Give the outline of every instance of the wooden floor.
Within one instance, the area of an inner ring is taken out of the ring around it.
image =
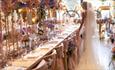
[[[109,66],[109,64],[111,60],[111,54],[112,56],[111,51],[111,49],[112,45],[105,40],[104,41],[100,41],[100,42],[94,39],[94,46],[90,47],[86,47],[85,51],[83,52],[81,58],[80,57],[80,61],[78,65],[77,67],[76,65],[76,70],[115,70],[112,66]]]

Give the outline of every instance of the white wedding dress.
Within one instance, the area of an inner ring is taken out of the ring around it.
[[[95,13],[91,5],[91,3],[88,3],[87,6],[88,7],[87,12],[86,19],[84,21],[84,27],[85,33],[84,42],[81,44],[83,44],[83,48],[85,48],[85,52],[84,50],[82,54],[81,53],[80,61],[78,66],[76,66],[77,69],[75,70],[103,70],[101,66],[100,64],[99,66],[99,60],[96,56],[98,52],[96,52],[97,46],[98,46],[99,48],[100,44],[98,33],[96,20]]]
[[[95,12],[92,7],[90,2],[89,4],[88,2],[87,7],[88,8],[87,11],[86,19],[84,21],[85,37],[84,42],[85,47],[89,47],[93,46],[93,42],[92,44],[93,41],[93,38],[98,38],[98,30],[96,21],[96,17]]]

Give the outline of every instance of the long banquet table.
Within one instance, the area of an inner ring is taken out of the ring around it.
[[[37,63],[38,65],[38,63],[44,56],[50,52],[55,48],[61,44],[62,42],[63,44],[63,41],[73,34],[74,33],[75,33],[79,26],[79,24],[66,24],[68,25],[63,25],[63,29],[65,29],[60,33],[62,34],[60,34],[54,38],[54,39],[47,42],[41,45],[30,53],[29,53],[21,58],[19,59],[17,59],[11,62],[11,66],[6,67],[4,70],[19,70],[17,69],[26,70],[24,69],[28,70],[31,70]]]

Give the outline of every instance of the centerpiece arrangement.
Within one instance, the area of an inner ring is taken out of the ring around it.
[[[1,0],[0,17],[0,68],[6,66],[8,63],[8,61],[19,58],[26,53],[27,53],[39,46],[39,44],[43,43],[49,40],[50,39],[49,34],[51,34],[50,32],[54,30],[55,26],[55,21],[57,20],[52,20],[46,19],[46,10],[52,9],[55,8],[56,2],[51,0],[51,1],[49,0],[48,2],[44,0],[11,0]],[[49,18],[51,18],[50,16]]]

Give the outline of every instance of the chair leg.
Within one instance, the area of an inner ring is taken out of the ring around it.
[[[113,70],[115,70],[114,62],[112,60],[111,64],[112,62],[112,66]]]
[[[113,60],[111,60],[108,66],[109,66],[109,70],[111,70],[110,67],[111,63],[112,65],[112,70],[114,69],[115,70],[114,63],[113,65]]]
[[[111,60],[108,66],[110,67],[110,66],[112,62],[112,60]]]

